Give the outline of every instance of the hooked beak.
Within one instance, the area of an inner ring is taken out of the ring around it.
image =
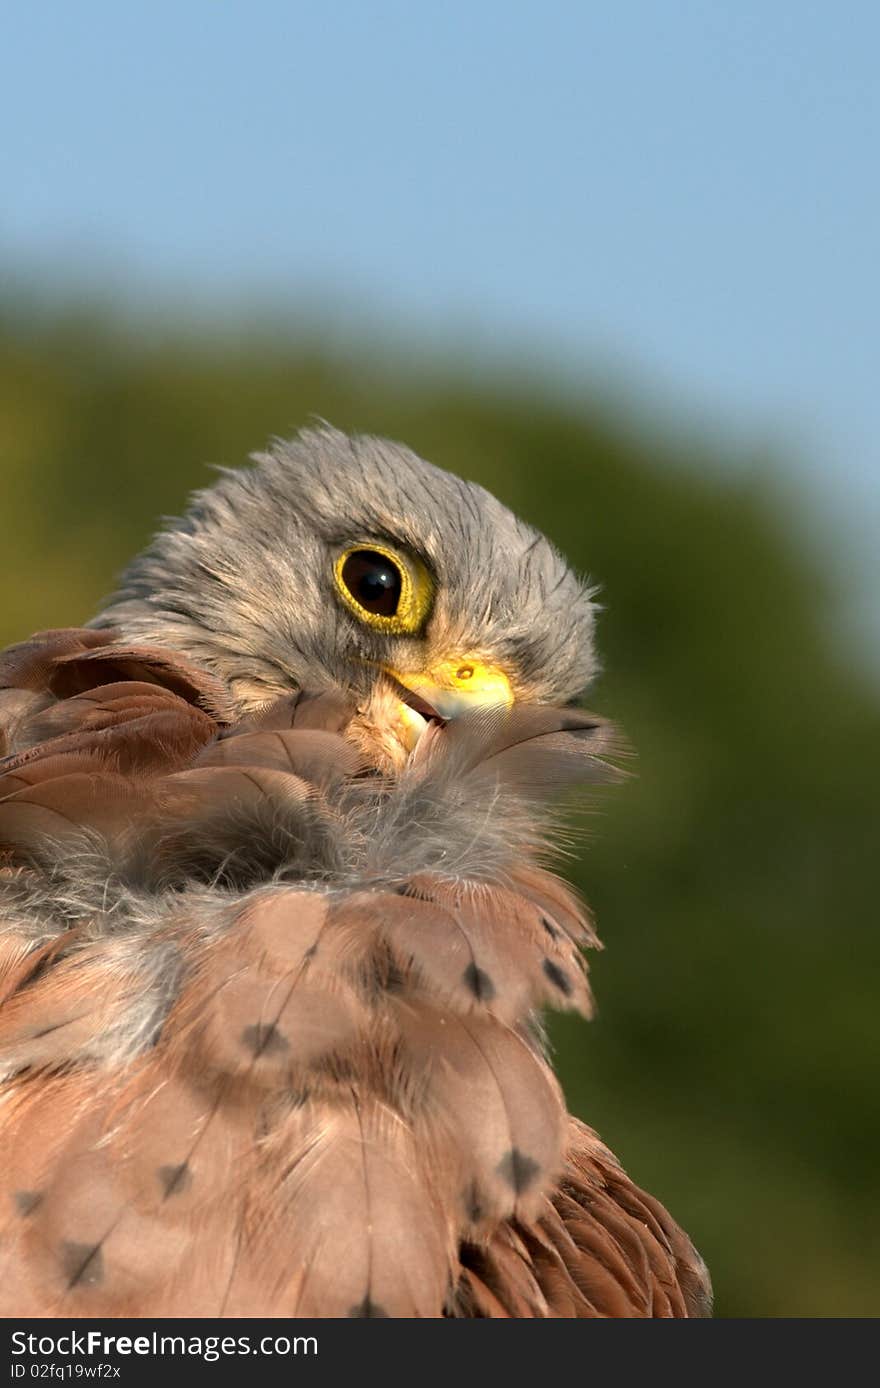
[[[431,720],[447,721],[473,710],[486,707],[510,707],[513,702],[513,693],[507,676],[500,668],[466,657],[443,661],[424,671],[403,672],[386,666],[386,671],[409,694],[401,702],[401,718],[405,743],[411,752]]]

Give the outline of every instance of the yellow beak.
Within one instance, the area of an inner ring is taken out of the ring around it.
[[[466,712],[489,706],[509,707],[513,702],[513,693],[507,675],[500,669],[470,658],[448,659],[424,671],[404,672],[387,667],[387,671],[400,684],[444,719],[451,720]],[[414,746],[426,725],[426,718],[417,710],[403,703],[400,712],[409,745]]]

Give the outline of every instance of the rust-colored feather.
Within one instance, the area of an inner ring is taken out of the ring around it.
[[[263,1162],[281,1161],[281,1175],[272,1204],[263,1204],[262,1221],[282,1219],[290,1230],[291,1246],[279,1260],[278,1279],[289,1279],[288,1307],[297,1315],[373,1317],[439,1315],[453,1284],[455,1263],[452,1220],[440,1199],[410,1126],[385,1106],[351,1092],[336,1104],[299,1109],[266,1140]]]
[[[295,730],[273,729],[245,733],[213,742],[197,759],[198,765],[237,766],[278,770],[297,776],[323,790],[331,789],[340,782],[358,773],[363,760],[356,748],[339,734],[316,728],[300,728]]]
[[[549,1067],[522,1035],[490,1018],[464,1017],[400,1003],[396,1010],[407,1061],[424,1087],[426,1118],[451,1148],[456,1170],[461,1216],[469,1226],[510,1217],[533,1218],[558,1175],[562,1163],[565,1131],[565,1112],[558,1085]]]
[[[425,875],[413,877],[397,899],[391,898],[382,905],[384,933],[400,962],[416,969],[427,990],[459,1011],[485,1010],[507,1021],[513,1021],[544,1005],[576,1010],[589,1017],[592,1009],[584,959],[569,937],[553,925],[539,906],[497,884],[465,884]]]
[[[592,1132],[567,1117],[560,1089],[540,1047],[536,1013],[546,1005],[590,1011],[581,948],[598,943],[581,903],[527,851],[468,876],[441,855],[426,855],[405,808],[418,803],[436,816],[446,787],[471,795],[541,789],[606,774],[599,762],[611,743],[604,724],[568,710],[517,710],[425,732],[397,806],[394,782],[369,760],[352,701],[334,691],[296,692],[237,720],[229,693],[216,678],[173,653],[121,643],[109,631],[47,631],[0,655],[0,1314],[23,1316],[297,1315],[539,1317],[704,1315],[709,1285],[697,1255],[660,1205],[636,1188]],[[392,829],[376,854],[373,838],[387,811]]]

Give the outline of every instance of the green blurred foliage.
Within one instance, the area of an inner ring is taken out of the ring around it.
[[[880,938],[876,929],[876,787],[880,770],[880,704],[864,678],[841,662],[833,636],[839,604],[802,540],[796,509],[779,486],[725,474],[695,450],[684,460],[670,442],[616,426],[590,405],[563,407],[536,387],[465,384],[444,370],[430,387],[417,373],[382,369],[368,349],[358,362],[295,346],[267,332],[130,333],[82,313],[37,320],[12,307],[0,316],[0,469],[5,507],[0,635],[5,643],[38,628],[78,622],[92,613],[128,557],[147,539],[160,514],[180,511],[189,490],[210,480],[205,463],[237,464],[273,434],[291,434],[312,415],[401,438],[433,461],[482,482],[553,537],[574,563],[602,584],[601,642],[606,668],[592,702],[621,723],[637,751],[636,776],[585,819],[588,845],[570,867],[596,911],[607,949],[593,964],[601,1013],[591,1026],[565,1020],[553,1027],[560,1069],[572,1107],[600,1130],[636,1178],[665,1200],[702,1249],[713,1271],[720,1316],[870,1315],[880,1312],[880,1222],[877,1199]]]

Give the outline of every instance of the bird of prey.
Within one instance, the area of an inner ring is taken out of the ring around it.
[[[41,1317],[679,1317],[709,1315],[709,1276],[689,1240],[657,1201],[637,1187],[592,1130],[568,1114],[541,1035],[543,1008],[591,1010],[582,948],[597,943],[584,906],[552,870],[555,791],[607,777],[612,730],[578,705],[594,671],[592,596],[548,541],[485,492],[383,439],[346,436],[322,424],[222,475],[132,563],[105,609],[84,628],[49,630],[4,651],[0,669],[0,1314]]]

